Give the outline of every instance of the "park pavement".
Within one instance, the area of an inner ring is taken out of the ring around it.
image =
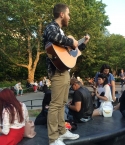
[[[44,96],[44,93],[39,91],[38,92],[34,93],[36,92],[25,93],[21,96],[17,96],[17,99],[20,101],[25,103],[27,107],[28,106],[31,106],[31,100],[33,100],[32,103],[32,105],[36,105],[37,106],[38,104],[38,107],[32,107],[34,108],[28,107],[27,108],[28,110],[33,109],[38,109],[42,108],[42,100]]]
[[[32,101],[32,105],[35,105],[39,107],[32,107],[34,108],[28,107],[26,108],[29,110],[33,109],[33,110],[37,109],[41,109],[42,107],[42,100],[44,97],[44,93],[39,91],[37,92],[36,93],[34,92],[26,93],[21,96],[17,96],[17,99],[22,102],[23,102],[27,105],[25,106],[31,106],[31,100],[33,100],[35,101]],[[120,85],[116,85],[116,90],[118,93],[117,92],[116,97],[119,97],[121,94],[121,86]],[[91,91],[93,91],[92,87],[88,86],[85,86]],[[29,119],[33,120],[36,118],[32,117]],[[125,85],[123,89],[124,91],[125,89]],[[26,101],[28,102],[25,102]]]

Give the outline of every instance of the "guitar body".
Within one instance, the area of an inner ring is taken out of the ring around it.
[[[76,50],[67,49],[63,47],[58,46],[51,43],[50,43],[46,46],[45,50],[46,48],[47,54],[48,56],[51,61],[58,70],[62,72],[68,69],[69,69],[73,68],[76,64],[76,62],[79,55],[80,57],[81,53],[80,51],[77,47]]]

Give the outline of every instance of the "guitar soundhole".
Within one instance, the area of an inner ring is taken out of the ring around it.
[[[74,57],[76,57],[78,53],[78,50],[72,50],[71,52],[70,50],[70,55]]]

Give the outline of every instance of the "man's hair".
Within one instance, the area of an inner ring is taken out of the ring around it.
[[[72,85],[75,84],[79,84],[77,85],[82,86],[82,83],[76,79],[74,78],[70,80],[70,84]]]
[[[57,4],[54,6],[53,13],[54,18],[57,19],[59,16],[61,12],[65,12],[68,7],[67,5],[63,4],[59,4],[61,3]]]

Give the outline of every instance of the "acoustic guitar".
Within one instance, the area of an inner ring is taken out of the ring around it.
[[[48,43],[45,47],[47,54],[49,58],[53,64],[58,70],[62,72],[69,69],[73,68],[76,64],[77,58],[81,55],[81,51],[77,48],[74,50],[73,51],[70,47],[58,46],[54,44],[50,43]],[[83,43],[85,40],[85,38],[83,38],[79,40],[78,43],[79,45]]]

